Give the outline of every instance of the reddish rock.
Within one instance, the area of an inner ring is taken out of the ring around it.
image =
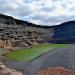
[[[40,70],[39,73],[38,71],[36,75],[75,75],[75,71],[63,68],[64,67],[52,67],[54,68],[49,68],[46,70]]]

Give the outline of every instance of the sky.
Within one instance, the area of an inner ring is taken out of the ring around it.
[[[48,26],[46,25],[50,26],[55,25],[59,25],[61,23],[73,20],[75,20],[75,0],[0,0],[0,13],[7,14],[5,15],[13,16],[15,18],[23,20],[34,23],[38,25],[43,25]]]

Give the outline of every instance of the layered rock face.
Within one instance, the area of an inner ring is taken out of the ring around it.
[[[40,26],[34,25],[36,24],[28,23],[28,22],[15,19],[9,16],[4,15],[0,14],[0,42],[3,44],[0,44],[0,47],[11,49],[9,48],[13,47],[17,47],[15,46],[24,47],[30,47],[39,43],[49,42],[47,41],[51,38],[52,38],[53,33],[53,29],[50,30],[49,27]]]
[[[36,75],[75,75],[75,71],[69,70],[62,67],[56,67],[52,68],[48,68],[47,70],[43,70],[39,71]]]

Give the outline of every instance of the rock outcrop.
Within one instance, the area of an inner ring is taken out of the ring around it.
[[[12,48],[12,44],[10,40],[6,40],[4,43],[4,49],[6,49],[11,50]]]
[[[0,47],[4,47],[2,46],[5,45],[4,48],[6,48],[10,49],[12,47],[17,47],[15,46],[24,47],[30,47],[37,44],[45,42],[48,42],[50,38],[52,38],[53,33],[53,29],[50,30],[49,27],[45,26],[36,25],[31,23],[29,23],[25,21],[15,19],[12,17],[1,14],[0,15],[0,37],[1,41],[0,39],[1,44],[0,42]],[[11,41],[8,41],[9,40]],[[5,41],[7,42],[4,42]]]
[[[0,48],[5,48],[3,49],[11,50],[12,48],[12,44],[10,40],[0,40]]]

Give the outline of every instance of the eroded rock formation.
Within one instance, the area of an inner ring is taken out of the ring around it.
[[[12,48],[12,44],[10,40],[0,40],[0,48],[5,48],[3,49],[11,50]]]
[[[6,40],[5,42],[4,40],[4,49],[6,49],[11,50],[12,48],[12,44],[10,40]]]
[[[11,43],[13,47],[19,46],[20,47],[29,47],[35,45],[39,43],[48,42],[49,39],[52,38],[53,33],[53,29],[50,30],[48,26],[43,26],[37,25],[30,23],[28,23],[28,22],[16,19],[15,19],[12,17],[1,14],[0,15],[0,37],[2,38],[0,42],[0,47],[2,47],[10,49]],[[3,46],[4,42],[3,38],[6,40],[10,39],[10,41],[5,42],[5,47]],[[10,43],[7,43],[8,42]]]

